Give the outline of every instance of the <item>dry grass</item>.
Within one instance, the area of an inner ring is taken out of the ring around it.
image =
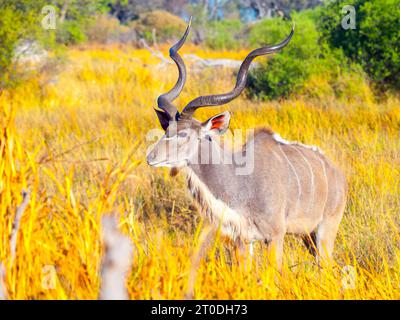
[[[168,89],[175,80],[176,72],[171,65],[166,69],[157,69],[158,60],[145,51],[120,48],[71,50],[69,64],[57,79],[44,87],[38,85],[40,76],[20,89],[2,92],[0,99],[0,259],[6,270],[5,280],[9,299],[92,299],[98,296],[101,255],[100,224],[102,216],[111,212],[120,212],[120,227],[134,242],[134,260],[127,284],[131,299],[178,299],[184,297],[191,268],[191,256],[198,249],[201,221],[186,193],[182,177],[171,178],[166,169],[149,168],[143,160],[148,143],[145,138],[148,130],[158,126],[152,107],[158,94]],[[212,245],[205,260],[200,265],[195,287],[195,298],[224,299],[348,299],[400,299],[399,209],[400,205],[400,101],[394,98],[378,104],[371,98],[360,101],[338,101],[332,98],[316,101],[308,101],[301,99],[269,103],[255,103],[242,97],[225,107],[199,112],[201,120],[228,107],[233,113],[231,128],[270,127],[286,138],[320,146],[345,171],[350,187],[349,200],[336,244],[335,256],[337,264],[330,269],[319,270],[306,250],[297,239],[288,237],[285,245],[284,268],[282,277],[266,265],[265,249],[257,245],[256,257],[251,266],[238,265],[231,256],[231,245],[218,238]],[[178,101],[179,105],[200,94],[226,91],[233,83],[232,70],[206,70],[196,75],[190,73],[186,89]],[[10,257],[10,236],[17,208],[22,203],[22,190],[30,191],[30,201],[22,215],[14,262]],[[345,285],[346,277],[344,266],[353,266],[356,278],[352,289]],[[242,52],[222,54],[233,58],[244,57]],[[201,56],[209,54],[189,48]],[[54,286],[46,285],[50,276]],[[223,55],[214,51],[213,56]]]

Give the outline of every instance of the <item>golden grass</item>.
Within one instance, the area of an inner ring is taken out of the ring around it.
[[[127,283],[131,299],[182,299],[187,288],[192,256],[199,246],[199,236],[202,223],[186,192],[182,177],[170,177],[167,170],[148,167],[144,160],[147,146],[146,135],[149,129],[158,127],[153,109],[157,95],[169,89],[177,74],[173,65],[163,69],[157,68],[158,60],[145,51],[114,47],[71,50],[69,63],[57,79],[44,86],[39,86],[41,76],[17,89],[0,94],[0,260],[5,265],[7,291],[11,299],[94,299],[98,297],[101,250],[100,227],[101,215],[117,212],[120,216],[120,227],[132,240],[135,246],[133,267]],[[300,98],[280,102],[260,103],[242,97],[228,106],[201,111],[198,115],[202,120],[224,109],[233,111],[231,129],[269,126],[286,138],[320,146],[344,171],[349,183],[349,199],[336,243],[335,256],[336,266],[320,270],[297,238],[286,237],[283,276],[266,264],[266,250],[261,245],[256,247],[256,257],[251,265],[237,264],[231,253],[231,245],[217,238],[199,267],[195,288],[195,299],[397,299],[400,295],[399,209],[400,205],[400,101],[394,98],[378,104],[371,98],[356,101],[330,98],[308,101]],[[232,70],[204,70],[199,74],[190,73],[184,93],[177,101],[180,106],[196,95],[229,90],[234,82]],[[22,218],[15,261],[11,262],[9,239],[16,210],[22,199],[21,190],[29,190],[31,198]],[[213,52],[212,56],[243,58],[243,53]],[[345,286],[349,267],[355,277],[353,286]],[[206,57],[212,55],[190,47],[190,51]]]

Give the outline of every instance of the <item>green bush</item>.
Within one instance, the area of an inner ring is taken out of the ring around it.
[[[335,94],[338,88],[336,82],[342,73],[349,72],[350,66],[347,59],[339,49],[332,50],[325,41],[320,41],[320,35],[315,21],[319,11],[313,10],[299,13],[293,14],[293,19],[296,23],[295,33],[290,43],[281,52],[277,53],[272,57],[264,58],[259,58],[260,66],[251,73],[249,77],[249,87],[251,92],[262,99],[273,99],[283,97],[287,97],[294,93],[305,93],[313,96],[319,89],[311,90],[308,86],[306,89],[307,82],[312,75],[314,79],[320,77],[325,79],[325,85],[330,86],[329,90]],[[259,47],[268,44],[276,44],[283,40],[289,33],[291,28],[290,24],[278,18],[264,20],[253,26],[250,32],[250,42],[253,47]]]
[[[243,30],[243,25],[240,20],[223,20],[221,21],[212,21],[208,23],[206,33],[206,45],[213,49],[230,49],[230,50],[239,48],[244,44],[240,37]]]
[[[259,58],[260,66],[249,76],[249,86],[260,98],[272,98],[285,97],[293,92],[297,92],[307,80],[315,68],[315,64],[321,55],[321,49],[318,42],[319,36],[313,21],[310,17],[304,16],[293,20],[297,22],[295,33],[289,45],[280,52],[271,57],[266,58]],[[290,32],[290,24],[278,18],[275,18],[262,21],[253,26],[250,32],[250,42],[253,47],[260,47],[269,44],[276,44],[283,40]]]
[[[331,46],[338,48],[342,48],[344,53],[355,62],[361,64],[363,68],[370,78],[376,82],[380,88],[384,89],[391,88],[400,89],[400,30],[399,26],[400,16],[400,2],[397,0],[356,0],[351,2],[340,0],[328,2],[321,12],[319,23],[323,38],[327,40]],[[355,6],[356,12],[356,29],[344,29],[341,24],[344,14],[341,9],[347,4]]]
[[[86,41],[86,35],[84,31],[85,28],[77,21],[70,20],[66,20],[61,24],[57,27],[57,42],[62,44],[69,45],[77,44]]]

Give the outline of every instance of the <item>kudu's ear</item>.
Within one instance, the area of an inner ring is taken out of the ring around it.
[[[166,112],[155,109],[154,109],[156,113],[161,126],[162,127],[164,131],[166,131],[169,125],[169,123],[172,119],[170,115],[167,113]]]
[[[224,133],[225,133],[229,126],[230,118],[230,112],[226,111],[224,112],[212,117],[203,123],[202,124],[202,129],[207,133],[216,134],[220,135]]]

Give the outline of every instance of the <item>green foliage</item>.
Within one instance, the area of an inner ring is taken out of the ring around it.
[[[45,2],[41,1],[16,0],[12,2],[0,2],[0,84],[0,88],[12,84],[15,78],[17,71],[15,68],[14,54],[14,50],[21,41],[26,40],[41,39],[41,35],[43,31],[40,27],[40,14],[43,3]]]
[[[340,49],[331,49],[325,41],[321,41],[319,32],[315,21],[318,16],[318,11],[312,10],[293,14],[293,19],[296,23],[295,33],[290,43],[282,51],[267,59],[259,58],[260,67],[255,69],[249,76],[249,85],[251,92],[263,99],[273,99],[288,96],[295,93],[304,93],[311,96],[318,96],[319,88],[338,96],[344,87],[336,85],[343,74],[348,73],[352,70],[358,74],[360,73],[356,66],[351,65]],[[290,32],[290,25],[279,18],[275,18],[261,21],[250,30],[250,42],[254,48],[269,44],[276,44],[283,40]],[[325,88],[309,87],[307,83],[311,77],[323,79]]]
[[[307,79],[310,73],[311,64],[311,59],[319,51],[317,43],[318,36],[312,22],[308,20],[301,20],[301,26],[298,26],[295,35],[287,48],[283,49],[283,52],[277,54],[272,58],[264,61],[260,59],[261,66],[249,78],[250,87],[262,98],[276,98],[282,96],[286,96],[290,93],[298,90]],[[290,32],[290,28],[286,23],[279,19],[272,19],[262,21],[253,27],[250,33],[250,42],[252,46],[259,47],[269,44],[274,44],[279,42],[285,38]]]
[[[58,43],[67,45],[76,44],[86,41],[87,38],[85,32],[87,28],[93,20],[97,12],[103,12],[106,8],[106,2],[95,0],[57,0],[52,4],[56,6],[58,16],[57,19],[57,36],[56,38]]]
[[[325,39],[334,47],[343,49],[343,52],[355,62],[361,64],[367,74],[383,89],[391,88],[400,89],[400,31],[399,27],[400,15],[400,2],[397,0],[356,0],[351,2],[340,0],[336,0],[328,3],[321,12],[321,16],[319,20],[319,26]],[[344,29],[341,25],[341,21],[345,14],[341,12],[344,5],[355,5],[356,11],[356,29]]]
[[[213,49],[235,49],[239,48],[243,45],[243,41],[239,38],[242,32],[244,27],[240,20],[224,20],[220,21],[212,21],[208,23],[207,28],[206,45]]]
[[[59,43],[68,45],[78,43],[86,40],[85,29],[97,12],[106,10],[106,1],[90,0],[55,0],[51,1],[45,0],[18,0],[8,1],[0,0],[0,87],[12,85],[18,82],[21,77],[28,75],[28,68],[20,68],[16,54],[16,48],[27,43],[32,43],[35,48],[42,49],[53,49],[55,54],[43,63],[50,63],[53,57],[57,61],[57,56],[60,52],[56,44]],[[42,8],[49,5],[54,6],[56,13],[56,30],[47,30],[42,27],[42,22],[48,12],[42,12]]]
[[[298,91],[308,79],[311,73],[315,71],[322,55],[323,51],[318,42],[319,38],[314,22],[309,16],[303,14],[294,18],[297,23],[295,33],[289,45],[276,55],[265,60],[259,59],[261,65],[249,78],[250,88],[262,98],[275,98],[288,96],[290,93]],[[260,47],[265,45],[278,43],[284,39],[290,32],[290,25],[282,20],[277,18],[264,20],[253,26],[250,32],[250,43],[255,47]]]
[[[68,20],[62,23],[57,29],[57,42],[60,43],[67,45],[76,44],[83,42],[86,40],[86,35],[84,31],[84,27],[77,21],[72,20],[68,21]]]

